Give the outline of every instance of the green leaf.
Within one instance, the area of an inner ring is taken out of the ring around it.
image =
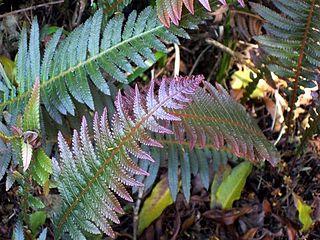
[[[305,203],[301,197],[294,193],[293,194],[293,195],[295,206],[297,209],[299,213],[299,220],[303,225],[302,229],[300,230],[304,232],[310,229],[313,223],[313,221],[311,215],[313,211],[309,205]]]
[[[39,114],[40,106],[40,83],[38,79],[35,82],[32,92],[31,96],[25,110],[23,122],[23,129],[24,131],[40,129],[40,112]]]
[[[231,171],[231,167],[228,165],[221,165],[217,172],[215,173],[214,178],[211,185],[210,192],[210,208],[212,209],[216,207],[218,207],[216,194],[222,182],[227,178]],[[214,161],[216,161],[215,158]]]
[[[0,75],[7,76],[11,84],[10,83],[10,87],[13,82],[14,84],[15,74],[15,63],[10,59],[3,55],[0,55],[0,62],[2,65],[5,72],[5,74],[3,73]],[[6,78],[5,80],[7,80]]]
[[[40,198],[32,196],[33,195],[29,195],[28,198],[28,202],[31,208],[35,209],[35,210],[44,208],[45,206],[43,202],[42,202]]]
[[[30,215],[30,228],[33,234],[36,234],[37,231],[40,226],[44,224],[47,216],[45,211],[38,211]]]
[[[221,205],[223,209],[228,209],[232,208],[232,205],[234,201],[239,199],[241,195],[241,193],[245,185],[246,180],[250,173],[251,173],[252,167],[253,166],[250,162],[246,161],[244,162],[243,162],[237,166],[232,170],[230,175],[222,182],[217,191],[216,196],[217,202]]]
[[[35,157],[33,166],[32,167],[32,177],[39,185],[43,186],[48,180],[50,176],[51,173],[52,175],[52,164],[51,160],[42,149],[38,149],[35,153]]]
[[[152,191],[151,195],[145,201],[139,215],[138,228],[138,234],[141,234],[154,220],[158,218],[167,207],[173,203],[173,200],[171,196],[170,191],[168,187],[168,183],[166,178],[163,178],[154,188]]]

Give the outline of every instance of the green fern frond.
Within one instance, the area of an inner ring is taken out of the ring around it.
[[[263,49],[272,57],[268,67],[270,70],[279,76],[292,80],[289,85],[293,90],[289,105],[290,109],[288,120],[290,123],[293,116],[293,111],[295,107],[295,102],[298,94],[299,86],[305,86],[312,84],[312,80],[315,80],[320,66],[320,45],[319,41],[320,37],[319,29],[320,19],[320,2],[317,0],[304,1],[296,0],[291,1],[281,0],[273,0],[272,2],[279,11],[279,13],[272,10],[259,4],[253,3],[251,5],[254,11],[266,20],[264,27],[267,31],[266,35],[259,36],[255,37]]]
[[[36,20],[33,21],[29,41],[27,39],[27,32],[24,28],[21,35],[17,60],[17,79],[18,87],[15,95],[9,96],[9,99],[1,99],[0,110],[7,109],[11,114],[22,110],[23,106],[30,95],[32,87],[36,78],[40,79],[41,100],[51,117],[61,123],[61,114],[74,114],[74,105],[71,96],[81,103],[86,104],[89,108],[94,109],[94,103],[87,77],[91,79],[95,86],[105,93],[109,94],[109,87],[101,72],[103,70],[118,81],[126,83],[128,74],[133,72],[135,66],[145,67],[145,59],[155,61],[153,51],[167,51],[162,41],[179,43],[177,36],[189,37],[184,29],[174,27],[167,29],[158,21],[154,10],[150,6],[139,14],[135,11],[130,14],[124,23],[124,15],[120,14],[109,20],[106,27],[102,30],[102,11],[98,11],[95,15],[75,30],[64,40],[58,44],[63,30],[58,30],[53,36],[46,49],[42,61],[40,61],[39,40],[39,27]],[[183,20],[185,28],[195,28],[205,18],[202,11],[198,11],[198,16],[193,19],[186,15]]]
[[[139,167],[149,173],[149,176],[143,176],[139,175],[135,177],[137,180],[144,183],[144,188],[146,192],[155,182],[160,166],[164,166],[168,164],[168,170],[171,168],[168,178],[168,182],[170,182],[170,192],[174,200],[175,199],[179,190],[176,184],[180,178],[181,182],[182,191],[186,199],[190,201],[191,181],[191,174],[195,175],[199,174],[201,180],[205,187],[208,187],[209,179],[208,177],[210,169],[217,173],[220,165],[224,165],[229,161],[236,161],[238,158],[230,152],[230,148],[222,148],[218,150],[216,148],[213,144],[208,143],[204,146],[197,145],[192,149],[190,149],[190,143],[186,138],[184,141],[180,141],[169,135],[167,136],[161,136],[157,134],[154,138],[165,147],[162,148],[146,147],[146,151],[150,152],[150,154],[155,161],[154,164],[146,161],[139,161]],[[174,171],[175,167],[173,168],[169,165],[178,164],[180,171]],[[138,188],[133,188],[133,192],[137,192]]]
[[[238,158],[232,154],[228,148],[222,148],[217,150],[214,145],[210,144],[206,144],[205,146],[196,145],[193,149],[190,149],[190,142],[173,140],[169,140],[171,141],[166,141],[169,151],[167,156],[168,162],[168,179],[171,195],[175,200],[178,192],[178,186],[176,186],[176,182],[178,181],[179,177],[178,171],[174,171],[173,168],[169,176],[170,164],[180,164],[181,181],[182,191],[186,199],[190,200],[191,180],[192,173],[194,176],[199,175],[201,181],[205,189],[209,189],[210,180],[209,179],[209,175],[210,169],[215,172],[217,172],[220,165],[226,165],[228,160],[235,160]]]
[[[133,105],[133,115],[129,115],[124,106],[123,98],[119,92],[115,103],[116,109],[111,126],[109,126],[106,109],[100,119],[95,115],[93,124],[94,134],[94,144],[90,139],[86,120],[83,119],[80,133],[74,131],[71,150],[59,132],[58,141],[61,159],[61,172],[58,178],[58,187],[63,200],[62,209],[55,219],[56,233],[57,237],[67,230],[73,239],[85,239],[85,232],[97,234],[101,231],[110,236],[115,236],[108,222],[110,220],[118,224],[119,220],[116,214],[124,212],[114,194],[128,201],[133,201],[124,186],[142,186],[130,175],[135,174],[147,175],[148,174],[137,166],[132,157],[153,161],[152,157],[139,146],[142,145],[159,147],[163,146],[147,134],[146,130],[164,134],[172,133],[172,131],[158,124],[158,120],[176,121],[180,119],[165,112],[167,109],[180,108],[189,103],[193,94],[202,80],[202,76],[189,78],[165,79],[161,82],[158,95],[154,94],[154,83],[152,82],[145,98],[141,96],[136,86]]]

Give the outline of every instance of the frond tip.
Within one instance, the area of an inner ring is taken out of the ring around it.
[[[128,201],[132,201],[131,197],[124,186],[143,186],[133,178],[132,174],[149,175],[133,161],[133,157],[153,161],[152,157],[146,152],[142,150],[141,145],[147,145],[161,147],[159,143],[148,135],[147,130],[159,133],[172,133],[171,130],[159,124],[159,120],[164,121],[177,121],[181,119],[168,113],[168,109],[182,109],[192,100],[192,96],[204,78],[202,76],[192,77],[169,79],[163,79],[160,84],[158,94],[155,94],[155,85],[152,80],[146,97],[141,96],[139,89],[135,87],[134,101],[131,115],[128,111],[120,91],[115,102],[116,110],[110,127],[106,108],[100,118],[95,113],[93,125],[94,138],[91,142],[86,119],[83,117],[80,132],[74,131],[71,149],[60,132],[58,136],[58,143],[61,160],[61,172],[59,176],[58,185],[63,201],[62,210],[56,217],[55,222],[57,237],[63,232],[67,231],[73,239],[85,239],[85,233],[99,234],[103,232],[112,237],[116,237],[108,222],[120,223],[116,213],[123,213],[122,209],[116,195]]]

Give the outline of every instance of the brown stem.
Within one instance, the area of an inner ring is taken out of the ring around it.
[[[45,3],[29,7],[10,12],[0,15],[0,18],[8,17],[7,16],[16,14],[27,11],[42,7],[48,7],[46,6],[62,3],[65,1],[63,0],[57,0],[59,1],[48,2],[50,3]]]

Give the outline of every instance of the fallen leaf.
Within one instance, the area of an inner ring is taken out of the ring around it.
[[[237,208],[236,208],[226,211],[218,209],[215,209],[204,212],[202,216],[206,218],[211,219],[216,222],[227,225],[231,225],[240,217],[252,211],[252,207],[248,206],[249,207]]]
[[[311,207],[308,204],[304,203],[303,199],[299,196],[297,194],[293,193],[293,197],[295,205],[299,213],[299,219],[303,226],[301,230],[302,232],[306,231],[310,229],[313,223],[313,221],[311,215],[313,211]]]
[[[153,189],[151,195],[145,200],[142,208],[139,214],[138,227],[138,234],[141,234],[144,230],[146,228],[156,219],[158,218],[167,207],[173,203],[173,200],[171,196],[170,190],[169,190],[167,178],[163,178]]]
[[[258,228],[252,228],[248,230],[244,235],[240,237],[240,240],[249,240],[253,239],[257,232]]]
[[[239,199],[241,195],[241,193],[245,185],[247,177],[248,177],[251,172],[252,168],[253,165],[249,162],[248,161],[244,161],[237,166],[233,169],[232,170],[229,176],[224,180],[223,180],[216,193],[216,197],[217,203],[221,205],[223,209],[228,209],[232,208],[232,205],[234,201]]]

